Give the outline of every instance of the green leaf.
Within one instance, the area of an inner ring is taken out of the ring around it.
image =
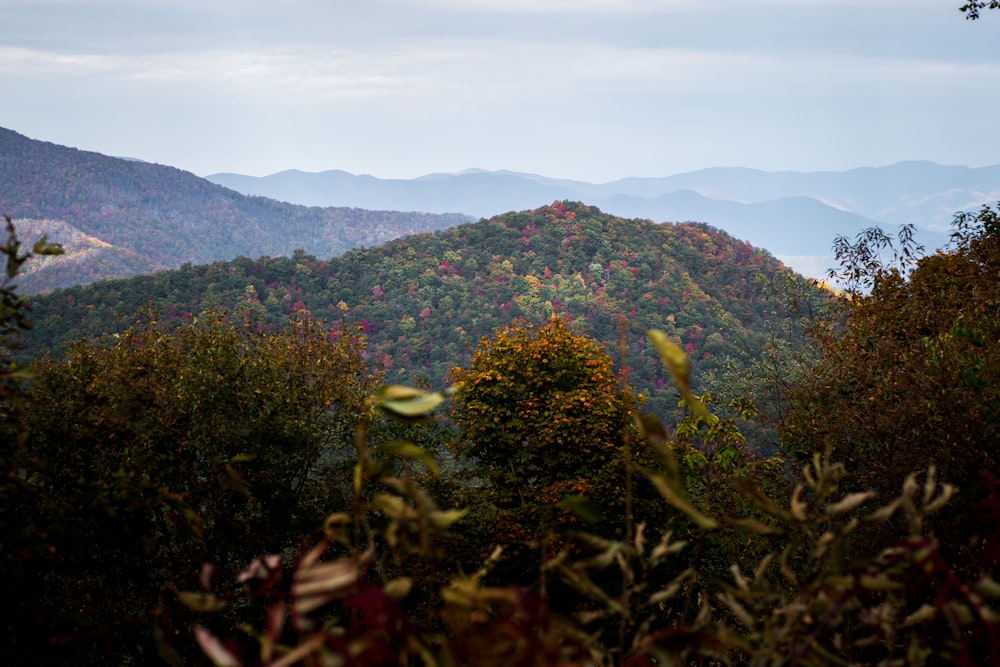
[[[413,585],[413,580],[409,577],[401,577],[388,581],[383,588],[384,592],[391,598],[397,601],[401,601],[407,597],[411,590]]]
[[[568,510],[580,518],[589,523],[597,523],[604,520],[604,516],[596,506],[588,499],[582,496],[571,494],[562,498],[558,503],[558,507]]]
[[[399,519],[415,518],[417,514],[413,508],[406,504],[404,500],[400,497],[388,494],[379,493],[374,496],[372,503],[379,508],[387,515],[392,518]]]
[[[197,612],[204,613],[214,613],[223,609],[226,605],[226,601],[220,599],[213,594],[205,592],[195,591],[177,591],[176,594],[181,603],[190,609]]]
[[[429,518],[434,527],[442,530],[446,529],[464,517],[468,513],[468,509],[455,509],[444,511],[433,511],[428,514]]]
[[[438,392],[429,392],[417,397],[395,400],[382,400],[380,404],[383,409],[402,417],[407,418],[414,418],[427,416],[435,410],[444,400],[444,396]]]
[[[418,446],[410,442],[402,440],[393,440],[382,446],[385,450],[393,454],[412,460],[419,462],[425,466],[437,477],[440,473],[440,467],[434,457]]]
[[[669,340],[665,333],[656,329],[648,329],[646,333],[647,337],[653,345],[676,385],[686,402],[687,407],[697,416],[707,417],[709,413],[702,400],[692,394],[690,382],[690,362],[683,350],[675,343]]]
[[[429,392],[415,388],[403,385],[384,385],[377,390],[375,395],[381,401],[386,401],[405,400],[419,398],[426,395]]]
[[[682,512],[692,521],[702,528],[709,530],[715,529],[719,526],[718,522],[711,518],[706,516],[693,507],[685,497],[670,486],[670,485],[664,477],[660,475],[652,473],[647,473],[647,477],[657,490],[669,503]]]

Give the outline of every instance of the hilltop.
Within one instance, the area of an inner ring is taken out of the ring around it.
[[[36,328],[29,338],[34,354],[84,336],[96,336],[121,330],[148,301],[158,311],[162,323],[194,316],[205,309],[219,309],[279,324],[296,314],[310,314],[339,326],[362,328],[368,337],[368,359],[386,370],[390,381],[445,384],[449,366],[465,362],[471,349],[497,326],[519,318],[541,323],[553,314],[570,319],[575,330],[592,336],[617,351],[621,316],[630,324],[662,329],[688,351],[702,376],[728,355],[760,352],[767,338],[769,323],[789,315],[789,299],[820,298],[811,283],[788,269],[767,252],[704,224],[674,224],[616,217],[579,203],[558,202],[538,209],[508,214],[446,230],[409,236],[323,260],[299,251],[289,258],[239,259],[60,291],[31,300]],[[634,327],[628,333],[628,361],[635,386],[673,406],[675,399],[654,352],[646,348],[644,339]]]
[[[350,207],[307,207],[241,194],[175,168],[133,160],[126,160],[31,139],[0,127],[0,213],[17,219],[22,237],[28,241],[46,232],[52,241],[68,244],[66,256],[44,263],[30,263],[19,283],[24,293],[39,292],[70,285],[148,273],[192,263],[205,263],[244,255],[253,257],[287,255],[299,249],[322,256],[335,256],[353,247],[374,245],[405,234],[448,227],[470,220],[469,216],[366,210]]]

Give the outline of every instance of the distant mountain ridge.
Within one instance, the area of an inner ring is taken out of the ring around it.
[[[395,208],[414,208],[433,212],[458,211],[481,217],[528,208],[542,201],[581,200],[615,215],[665,221],[699,221],[708,223],[770,251],[795,266],[795,256],[829,256],[832,239],[839,234],[851,235],[876,223],[890,230],[901,224],[914,223],[921,231],[920,238],[930,249],[941,244],[954,213],[1000,200],[1000,165],[976,168],[912,161],[877,168],[865,167],[846,171],[770,172],[745,168],[713,168],[663,177],[633,177],[600,184],[508,171],[467,170],[456,174],[431,174],[411,180],[383,179],[336,170],[313,173],[290,170],[262,177],[223,173],[210,175],[207,179],[241,192],[312,205],[374,206],[378,201]]]
[[[67,242],[67,256],[45,262],[29,262],[26,274],[18,281],[23,291],[31,293],[109,278],[118,278],[196,263],[246,256],[250,257],[291,255],[297,248],[327,258],[355,247],[375,245],[403,235],[451,227],[471,219],[467,216],[408,212],[363,210],[355,207],[309,207],[244,195],[173,167],[108,156],[31,139],[0,127],[0,213],[18,219],[18,229],[27,242],[46,232],[52,241]]]

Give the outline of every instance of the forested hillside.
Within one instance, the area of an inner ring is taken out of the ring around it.
[[[408,237],[325,261],[300,252],[289,258],[240,259],[61,291],[33,299],[35,330],[28,341],[32,355],[85,336],[97,336],[124,329],[141,307],[150,303],[164,321],[179,321],[208,309],[225,310],[280,325],[297,312],[306,311],[333,324],[362,330],[368,336],[368,358],[394,381],[444,386],[449,367],[467,359],[471,349],[497,326],[521,318],[538,324],[554,313],[568,317],[575,330],[595,337],[617,351],[621,317],[632,326],[661,328],[695,360],[697,378],[716,368],[719,360],[732,355],[759,357],[771,334],[769,326],[791,315],[791,303],[822,298],[809,282],[783,267],[769,254],[707,225],[654,223],[613,217],[579,203],[555,203],[535,210],[509,214],[452,229]],[[627,331],[628,359],[633,383],[663,405],[674,405],[672,387],[661,397],[665,379],[655,354],[647,346],[639,328]]]
[[[19,220],[19,231],[26,241],[49,232],[51,241],[66,243],[70,252],[45,264],[27,265],[20,283],[23,292],[39,292],[63,286],[178,267],[185,262],[203,263],[245,255],[254,257],[288,255],[300,248],[322,257],[337,255],[353,247],[374,245],[402,235],[453,226],[470,219],[466,216],[296,206],[259,197],[247,197],[172,167],[122,159],[34,140],[0,127],[0,212]],[[78,244],[83,235],[102,243],[102,253],[92,253],[93,244]]]
[[[769,257],[703,226],[660,226],[605,216],[580,204],[558,204],[352,254],[370,263],[375,283],[327,263],[326,284],[344,293],[349,278],[371,293],[362,316],[395,299],[428,311],[441,306],[419,291],[461,281],[509,312],[563,315],[499,326],[448,374],[448,393],[393,384],[369,362],[387,354],[376,332],[388,330],[402,346],[427,324],[348,320],[359,304],[333,303],[346,328],[330,328],[293,301],[291,319],[270,327],[255,284],[244,285],[239,315],[146,317],[114,337],[74,343],[66,353],[22,368],[8,354],[30,314],[9,281],[28,255],[8,225],[7,278],[0,280],[0,588],[10,613],[1,616],[7,662],[16,665],[199,664],[230,665],[560,665],[985,665],[997,662],[1000,543],[1000,487],[995,450],[998,428],[1000,208],[957,217],[950,249],[918,259],[905,232],[897,243],[876,232],[839,245],[843,271],[871,293],[847,292],[811,321],[812,361],[759,384],[731,418],[691,391],[690,362],[713,362],[679,324],[688,290],[697,295],[688,314],[728,322],[742,315],[747,342],[757,322],[794,322],[777,304],[791,296],[804,308],[820,295],[799,289],[800,278],[768,293],[782,273]],[[684,404],[682,412],[657,412],[626,384],[610,350],[576,328],[591,327],[629,304],[627,275],[671,299],[663,274],[679,282],[681,301],[631,348],[649,356]],[[782,458],[763,458],[744,436],[755,403],[777,387],[785,402],[778,414]],[[256,264],[248,260],[188,274],[189,286],[247,280]],[[567,272],[583,260],[593,278],[545,271],[543,241],[562,248]],[[289,286],[315,273],[317,262],[301,255],[284,265]],[[624,263],[602,269],[602,247],[579,249],[597,231]],[[475,236],[511,253],[463,256],[464,242]],[[788,336],[771,339],[764,355],[786,360],[795,351]],[[106,285],[126,296],[155,284],[138,279]],[[454,267],[481,258],[487,268],[463,278]],[[65,305],[97,287],[53,294]],[[582,291],[562,296],[559,280],[581,285]],[[111,310],[82,305],[102,323]],[[751,365],[739,365],[733,382],[754,374]],[[451,310],[456,322],[471,321],[460,305]],[[31,254],[59,252],[39,243]]]

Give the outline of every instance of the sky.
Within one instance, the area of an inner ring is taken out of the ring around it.
[[[291,168],[307,171],[338,169],[390,179],[473,168],[504,169],[601,183],[628,176],[663,176],[715,166],[804,171],[841,170],[914,159],[980,167],[1000,163],[1000,12],[986,12],[980,21],[965,21],[956,0],[1,0],[0,125],[35,139],[174,166],[202,175],[231,172],[262,176]]]

